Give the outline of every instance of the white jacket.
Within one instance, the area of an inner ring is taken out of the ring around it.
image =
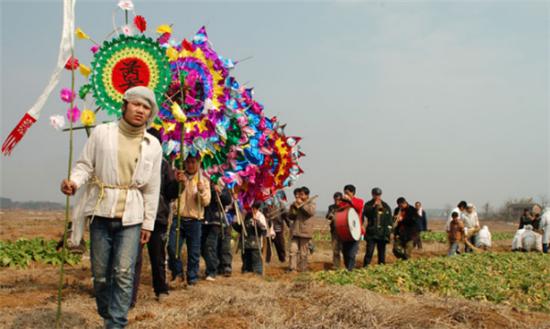
[[[539,227],[543,230],[542,243],[546,244],[550,243],[550,207],[546,207],[543,215],[542,216]]]
[[[75,209],[80,210],[75,215],[73,225],[83,225],[85,217],[93,215],[110,218],[115,216],[116,205],[120,189],[105,188],[103,199],[96,208],[100,190],[97,184],[93,184],[91,180],[95,175],[102,183],[119,186],[118,171],[118,121],[97,126],[87,141],[81,154],[71,174],[70,178],[79,188],[86,184],[84,193]],[[162,157],[162,149],[157,139],[149,133],[145,132],[141,145],[140,155],[131,182],[132,188],[128,189],[124,213],[122,219],[123,226],[142,224],[143,229],[153,231],[158,205],[160,189],[160,173]]]

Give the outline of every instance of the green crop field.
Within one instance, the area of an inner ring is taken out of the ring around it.
[[[343,271],[337,271],[319,272],[312,275],[315,279],[333,284],[346,285],[354,285],[377,292],[394,294],[405,293],[414,293],[418,294],[433,293],[443,296],[461,297],[474,300],[479,300],[510,304],[522,309],[550,313],[550,256],[536,253],[483,253],[481,254],[469,254],[452,257],[444,257],[424,258],[407,261],[398,261],[393,264],[372,267],[351,272]]]

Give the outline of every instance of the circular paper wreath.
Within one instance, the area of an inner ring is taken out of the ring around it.
[[[91,81],[94,97],[97,104],[111,115],[120,116],[124,92],[134,86],[145,86],[154,91],[159,105],[163,102],[165,92],[170,82],[170,68],[164,50],[153,40],[144,36],[126,36],[122,35],[110,41],[106,41],[95,55],[92,64],[92,74]]]

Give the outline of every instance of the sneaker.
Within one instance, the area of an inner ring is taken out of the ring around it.
[[[209,281],[212,282],[217,280],[215,278],[211,276],[207,276],[206,279],[206,281]]]
[[[159,293],[161,294],[157,295],[157,298],[156,298],[159,303],[164,303],[168,296],[168,293]]]

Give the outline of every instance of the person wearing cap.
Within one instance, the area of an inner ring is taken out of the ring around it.
[[[407,259],[411,258],[413,247],[413,242],[419,233],[417,218],[418,217],[416,209],[410,205],[404,197],[399,197],[397,200],[398,207],[395,208],[394,213],[395,222],[394,223],[394,234],[396,238],[394,248],[394,253],[398,258]]]
[[[146,87],[139,86],[128,89],[123,96],[122,117],[119,121],[98,125],[93,131],[71,173],[70,178],[62,181],[60,190],[67,195],[73,195],[80,188],[84,186],[86,190],[80,200],[81,216],[90,217],[90,251],[94,290],[99,315],[104,319],[104,328],[124,328],[128,322],[127,316],[131,301],[135,267],[139,246],[148,242],[154,227],[159,199],[162,150],[159,141],[146,130],[158,112],[154,93]]]
[[[477,242],[478,233],[480,229],[480,225],[478,215],[474,205],[471,203],[467,203],[466,210],[463,214],[462,217],[464,223],[465,231],[465,238],[470,242],[465,244],[465,252],[472,252],[473,250],[471,246],[475,246]]]
[[[211,191],[209,179],[203,175],[200,169],[201,159],[198,153],[195,155],[189,154],[184,161],[184,171],[176,170],[176,179],[183,184],[183,188],[180,200],[180,223],[178,227],[177,213],[174,216],[169,235],[168,253],[169,257],[168,262],[169,268],[172,274],[172,281],[178,279],[183,280],[183,265],[180,257],[183,244],[185,241],[187,248],[187,284],[191,286],[197,284],[199,277],[199,267],[201,247],[202,225],[205,217],[205,208],[211,203]],[[178,231],[179,227],[179,239],[176,238]],[[178,246],[175,245],[178,239]]]
[[[382,200],[382,190],[377,187],[371,190],[372,199],[365,203],[362,216],[364,221],[367,220],[366,235],[366,252],[364,258],[363,266],[366,267],[370,264],[373,256],[375,247],[377,248],[378,258],[378,264],[385,264],[385,259],[386,245],[390,240],[391,231],[393,223],[392,220],[392,215],[390,206]]]

